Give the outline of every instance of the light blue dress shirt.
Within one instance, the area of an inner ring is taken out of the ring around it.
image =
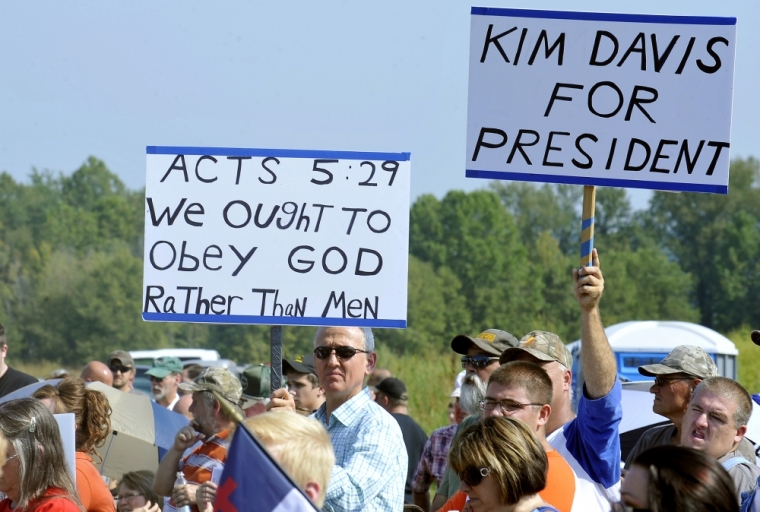
[[[404,505],[404,492],[408,463],[408,458],[401,431],[395,419],[370,399],[369,390],[365,387],[362,391],[332,412],[328,423],[325,403],[313,416],[324,426],[331,437],[336,459],[327,491],[323,510],[333,512],[365,511],[370,512],[397,512],[402,510]]]

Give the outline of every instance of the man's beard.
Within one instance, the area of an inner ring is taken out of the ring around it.
[[[460,407],[468,415],[475,415],[481,413],[480,405],[480,401],[484,400],[486,392],[486,385],[477,374],[467,374],[465,377],[461,387],[460,398]]]

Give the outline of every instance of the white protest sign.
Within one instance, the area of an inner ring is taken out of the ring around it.
[[[164,321],[286,325],[325,325],[406,328],[410,181],[410,153],[384,153],[226,148],[147,147],[147,161],[143,320]]]
[[[685,191],[728,193],[728,177],[736,18],[635,15],[480,8],[471,8],[470,66],[467,135],[466,177]]]

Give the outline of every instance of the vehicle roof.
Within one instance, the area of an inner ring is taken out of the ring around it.
[[[738,351],[734,343],[723,335],[711,329],[694,323],[674,321],[629,321],[616,324],[605,329],[606,335],[614,352],[642,352],[667,353],[679,345],[692,345],[701,347],[705,352],[712,354],[720,354],[737,355]],[[567,345],[573,353],[580,348],[580,340]]]
[[[204,360],[219,360],[221,357],[217,350],[190,348],[165,348],[167,349],[145,350],[140,350],[128,351],[134,360],[151,360],[160,357],[176,357],[183,361],[195,359]]]

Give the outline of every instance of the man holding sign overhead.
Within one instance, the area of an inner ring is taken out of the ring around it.
[[[518,360],[530,361],[544,367],[554,386],[550,417],[546,426],[546,437],[549,443],[571,466],[577,477],[575,498],[572,511],[605,511],[610,509],[610,503],[619,500],[620,464],[619,425],[622,418],[622,388],[617,376],[617,365],[602,324],[598,306],[605,286],[597,252],[593,249],[593,266],[574,271],[574,293],[581,307],[581,328],[582,364],[584,379],[583,394],[579,401],[577,418],[572,409],[571,402],[572,372],[572,356],[557,335],[536,330],[523,337],[518,347],[505,350],[501,356],[500,363]]]
[[[408,462],[402,434],[397,422],[384,410],[370,399],[369,391],[364,385],[364,379],[375,367],[377,356],[374,351],[374,339],[371,329],[348,327],[324,327],[317,330],[314,343],[315,365],[320,384],[324,390],[326,401],[314,415],[330,434],[336,458],[323,510],[339,512],[352,511],[400,511],[404,505],[404,491]],[[284,388],[273,393],[269,409],[282,407],[295,410],[293,398]]]

